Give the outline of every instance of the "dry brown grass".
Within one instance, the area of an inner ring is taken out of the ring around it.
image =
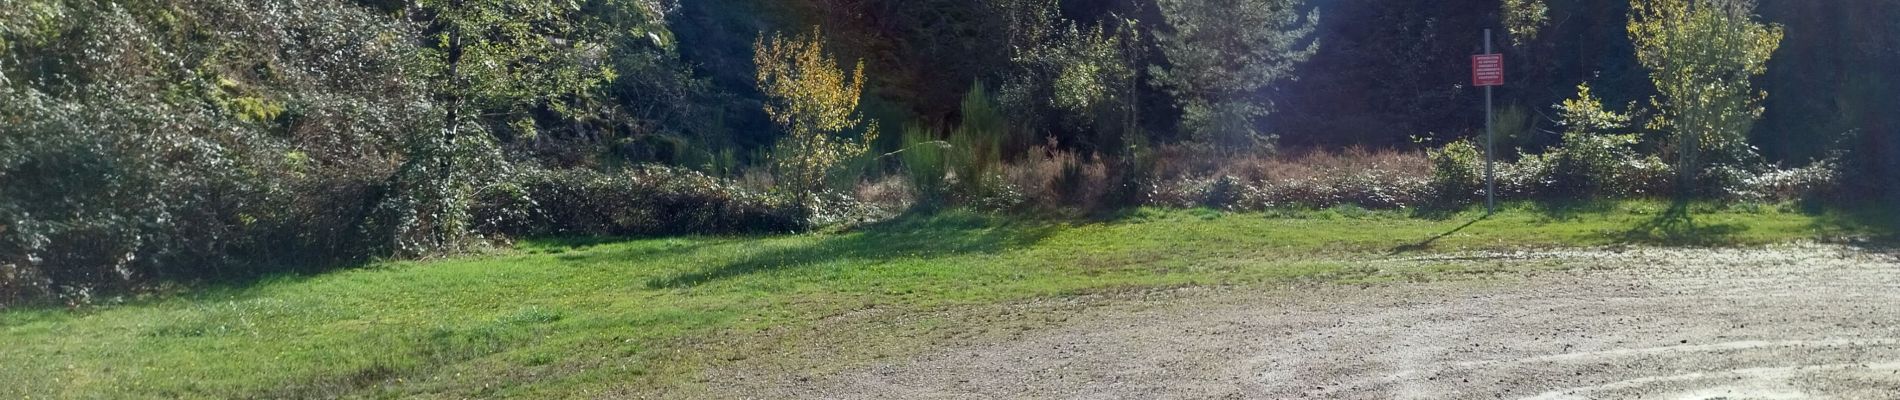
[[[1270,155],[1243,154],[1223,157],[1183,146],[1159,149],[1155,187],[1149,192],[1150,202],[1159,205],[1182,207],[1200,206],[1236,209],[1259,209],[1290,206],[1326,207],[1348,204],[1371,208],[1393,208],[1417,205],[1425,201],[1433,167],[1424,153],[1350,148],[1338,152],[1304,151]]]
[[[1101,156],[1085,156],[1069,151],[1034,145],[1023,160],[1003,166],[1003,172],[1007,183],[1021,192],[1032,205],[1048,208],[1066,206],[1086,210],[1096,209],[1108,191],[1109,180],[1107,167]]]
[[[1289,152],[1276,155],[1246,154],[1225,157],[1206,154],[1187,147],[1171,146],[1159,149],[1155,175],[1162,180],[1231,176],[1248,183],[1299,181],[1372,171],[1378,171],[1385,174],[1428,178],[1432,172],[1432,165],[1423,152],[1405,152],[1390,150],[1369,150],[1362,147],[1352,147],[1336,152],[1317,150]]]
[[[882,208],[897,210],[908,209],[917,202],[917,194],[909,179],[901,175],[892,174],[878,179],[861,181],[854,189],[854,197],[857,201]]]

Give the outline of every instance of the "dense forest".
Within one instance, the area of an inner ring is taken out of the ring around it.
[[[135,291],[154,282],[239,277],[393,257],[425,257],[532,236],[698,234],[796,231],[942,207],[1075,215],[1139,206],[1414,208],[1460,206],[1480,197],[1484,91],[1470,85],[1470,55],[1481,53],[1487,28],[1507,61],[1509,82],[1496,91],[1500,191],[1511,198],[1686,197],[1879,205],[1900,192],[1900,0],[1446,0],[304,0],[6,0],[0,3],[0,303],[25,297],[86,301],[97,294]]]

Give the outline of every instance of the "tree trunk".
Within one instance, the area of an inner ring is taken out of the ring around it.
[[[1691,197],[1695,188],[1696,174],[1698,167],[1696,158],[1699,150],[1699,141],[1701,133],[1691,129],[1680,131],[1682,138],[1679,144],[1678,177],[1678,190],[1677,197],[1682,200]]]

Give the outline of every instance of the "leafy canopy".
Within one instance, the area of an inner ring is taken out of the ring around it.
[[[1677,137],[1680,169],[1686,181],[1694,171],[1697,151],[1708,149],[1718,150],[1729,156],[1738,156],[1743,153],[1748,130],[1763,113],[1762,102],[1768,93],[1752,88],[1751,79],[1766,72],[1769,59],[1779,47],[1785,33],[1780,26],[1754,21],[1755,0],[1637,0],[1632,2],[1628,31],[1641,65],[1650,70],[1650,77],[1661,97],[1651,100],[1661,113],[1654,127],[1673,131]]]
[[[1511,39],[1513,45],[1521,46],[1537,39],[1548,19],[1548,8],[1543,0],[1502,0],[1502,22]]]
[[[475,128],[504,127],[519,137],[533,137],[536,133],[535,111],[549,111],[557,115],[571,115],[573,103],[616,75],[603,59],[608,51],[594,39],[601,26],[578,2],[559,0],[424,0],[414,3],[409,14],[417,16],[433,47],[424,54],[439,102],[446,108],[440,130],[411,137],[407,160],[394,178],[397,195],[386,200],[380,209],[383,217],[397,222],[389,231],[376,233],[390,235],[394,253],[414,256],[461,245],[469,232],[468,204],[477,176],[489,175],[506,168],[485,131],[463,135],[464,124]],[[490,124],[465,124],[474,120]]]
[[[1599,98],[1593,94],[1591,88],[1586,82],[1578,85],[1576,98],[1566,99],[1556,107],[1559,114],[1558,124],[1567,128],[1567,131],[1595,134],[1611,133],[1628,127],[1631,120],[1629,115],[1606,109]]]
[[[857,111],[865,81],[862,60],[848,75],[827,53],[821,40],[821,31],[815,28],[807,34],[789,37],[779,34],[759,38],[755,43],[755,62],[758,68],[756,78],[759,89],[767,97],[763,110],[789,135],[780,141],[780,156],[776,163],[791,189],[803,192],[800,198],[808,198],[817,191],[831,172],[844,161],[867,152],[877,133],[877,123],[861,117]],[[865,128],[862,141],[857,143],[848,142],[842,135],[861,127]]]

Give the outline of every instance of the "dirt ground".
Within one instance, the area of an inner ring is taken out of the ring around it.
[[[1464,279],[1445,282],[1362,285],[1313,284],[1274,289],[1228,290],[1145,301],[1067,311],[1062,321],[1005,339],[946,343],[820,377],[781,372],[732,374],[708,382],[722,398],[977,399],[1008,398],[1113,399],[1194,398],[1349,399],[1900,399],[1900,260],[1891,254],[1831,246],[1806,245],[1744,250],[1623,249],[1401,258],[1376,262],[1393,269],[1449,263],[1497,266],[1545,265],[1501,279]]]

